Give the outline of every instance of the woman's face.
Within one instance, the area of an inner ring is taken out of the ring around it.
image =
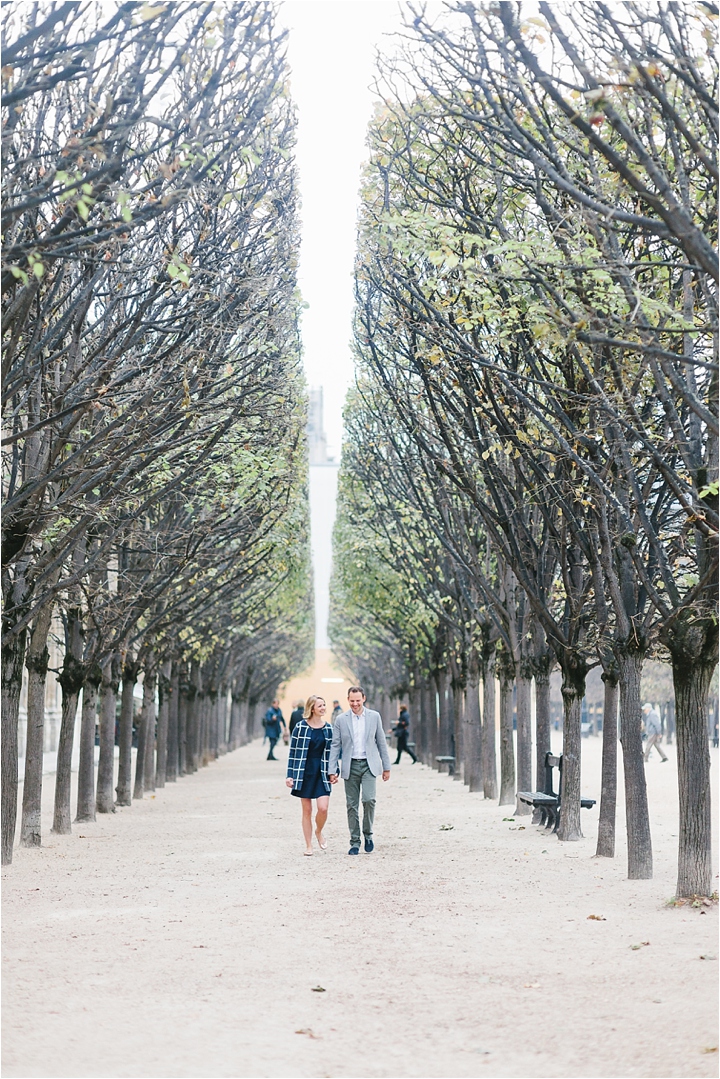
[[[313,708],[313,716],[320,718],[324,716],[326,712],[326,702],[322,698],[318,698],[315,702]]]

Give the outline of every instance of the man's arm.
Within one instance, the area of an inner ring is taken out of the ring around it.
[[[336,722],[333,728],[333,732],[328,767],[328,776],[335,776],[338,772],[338,763],[342,753],[342,738],[339,723]]]
[[[378,712],[377,716],[375,736],[383,767],[383,778],[386,778],[385,773],[389,775],[391,767],[390,759],[387,745],[387,741],[382,724],[382,718]]]

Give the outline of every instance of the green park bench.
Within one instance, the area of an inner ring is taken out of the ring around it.
[[[444,764],[448,764],[448,775],[454,775],[455,757],[453,756],[442,755],[440,756],[436,756],[435,759],[439,766],[438,771],[442,773]]]

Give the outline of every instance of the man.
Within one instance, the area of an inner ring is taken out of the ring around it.
[[[401,704],[400,708],[399,717],[393,730],[397,739],[397,758],[394,764],[399,765],[401,757],[403,751],[411,756],[413,764],[417,762],[417,758],[408,745],[409,727],[410,719],[406,704]]]
[[[663,762],[667,762],[668,758],[664,753],[660,744],[661,736],[661,721],[658,713],[650,702],[646,702],[643,706],[644,721],[647,738],[646,747],[644,757],[646,763],[649,759],[650,751],[654,745],[659,753]]]
[[[275,746],[281,735],[281,727],[287,729],[279,704],[279,699],[275,698],[266,712],[263,723],[270,745],[270,749],[266,760],[277,760],[273,752]]]
[[[297,723],[303,718],[304,712],[303,701],[297,701],[294,709],[291,715],[289,723],[289,734],[292,735],[293,730]]]
[[[373,831],[377,776],[381,774],[384,781],[390,779],[390,762],[386,738],[380,714],[365,707],[365,694],[360,686],[352,686],[348,692],[349,711],[340,713],[334,725],[328,770],[328,778],[333,784],[338,782],[338,761],[342,759],[342,776],[345,782],[346,807],[350,836],[349,855],[358,855],[360,846],[360,825],[358,808],[361,797],[363,805],[363,821],[364,851],[370,853],[374,850]]]
[[[334,725],[338,715],[341,714],[342,710],[338,700],[333,700],[333,707],[331,715],[330,722]]]

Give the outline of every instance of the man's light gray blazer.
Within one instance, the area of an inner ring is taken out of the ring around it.
[[[349,779],[353,749],[352,711],[347,711],[338,715],[334,723],[328,770],[329,776],[338,773],[338,760],[341,764],[341,775],[343,779]],[[383,729],[381,717],[378,712],[365,708],[366,732],[366,752],[369,769],[375,777],[385,771],[390,771],[391,766],[385,733]]]

